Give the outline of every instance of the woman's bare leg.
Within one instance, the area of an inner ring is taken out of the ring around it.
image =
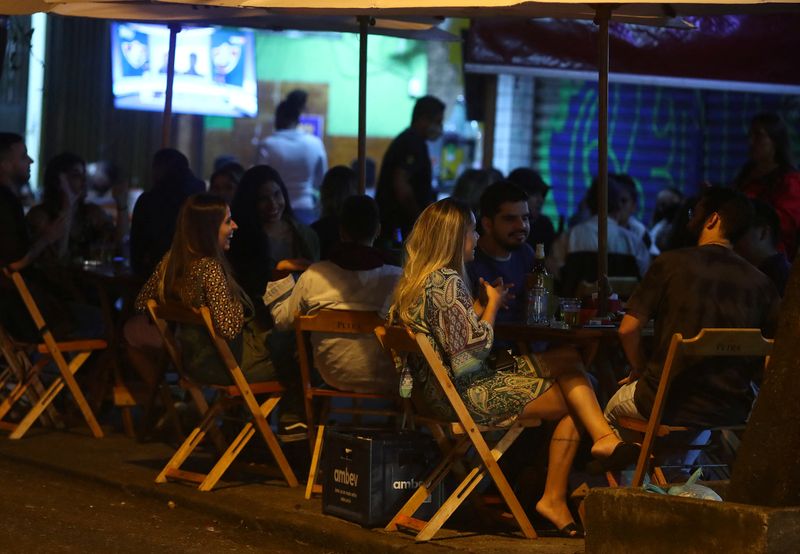
[[[554,430],[549,446],[547,475],[543,495],[536,505],[537,512],[551,521],[559,529],[574,522],[566,500],[569,473],[579,445],[580,435],[572,417],[568,413],[567,404],[559,386],[555,384],[539,397],[527,404],[521,417],[551,420],[559,420]]]
[[[536,505],[537,512],[551,521],[558,530],[575,521],[567,504],[567,494],[568,478],[578,447],[580,439],[579,432],[571,416],[566,415],[557,423],[549,446],[548,467],[543,495]]]
[[[599,407],[595,393],[581,369],[583,365],[579,353],[572,348],[568,347],[556,347],[540,355],[547,366],[553,378],[555,378],[569,411],[573,416],[587,431],[593,441],[592,454],[596,457],[606,457],[610,455],[620,440],[613,432]]]
[[[608,457],[621,441],[612,430],[599,407],[595,394],[584,375],[579,372],[569,372],[559,376],[557,380],[559,386],[571,411],[586,429],[593,441],[592,455],[596,457]]]

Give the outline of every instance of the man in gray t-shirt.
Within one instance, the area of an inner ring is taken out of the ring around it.
[[[732,250],[732,245],[747,229],[751,216],[751,208],[744,197],[730,189],[711,187],[705,190],[692,215],[688,228],[698,236],[698,246],[663,253],[652,265],[627,305],[627,313],[620,326],[620,339],[632,369],[628,382],[612,397],[606,409],[606,416],[613,425],[619,416],[649,417],[672,335],[678,332],[688,339],[704,328],[760,328],[767,337],[775,331],[780,300],[777,290],[768,278]],[[751,382],[760,365],[760,361],[730,358],[719,358],[682,366],[671,386],[664,415],[664,422],[694,426],[709,426],[745,422],[754,399]],[[641,349],[641,328],[651,318],[655,320],[654,348],[650,356],[646,358]]]

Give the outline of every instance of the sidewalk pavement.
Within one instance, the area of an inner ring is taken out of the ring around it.
[[[269,535],[274,534],[329,548],[334,552],[368,553],[409,551],[428,552],[447,550],[466,552],[537,552],[545,554],[571,554],[584,551],[583,540],[543,538],[532,541],[523,539],[520,533],[509,534],[443,530],[429,543],[415,543],[412,535],[365,529],[355,524],[322,514],[320,499],[304,500],[304,486],[291,489],[279,481],[240,482],[224,480],[237,477],[227,474],[212,492],[200,492],[189,484],[178,483],[156,484],[154,478],[175,450],[163,443],[141,443],[109,431],[103,439],[94,439],[82,430],[62,432],[34,428],[21,440],[0,439],[0,455],[22,464],[27,464],[94,483],[160,499],[195,511],[242,524],[265,533],[265,549],[269,544]],[[264,446],[264,457],[270,457]]]

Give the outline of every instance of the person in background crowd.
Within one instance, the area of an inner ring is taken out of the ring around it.
[[[73,337],[102,337],[104,330],[99,311],[93,307],[66,297],[65,291],[55,289],[62,283],[52,279],[38,268],[45,253],[59,247],[69,234],[70,214],[63,212],[56,215],[53,219],[42,221],[35,240],[29,236],[22,205],[17,194],[20,189],[30,178],[30,166],[33,160],[29,157],[22,136],[12,133],[0,133],[0,268],[12,271],[20,271],[49,328],[57,339],[64,340]],[[0,322],[9,334],[19,340],[27,342],[40,342],[41,336],[14,286],[6,276],[0,273]]]
[[[508,290],[502,284],[492,285],[482,280],[479,285],[485,292],[486,301],[474,301],[466,280],[464,264],[472,260],[477,242],[474,217],[468,207],[457,199],[447,198],[428,206],[419,217],[406,243],[406,257],[402,275],[396,287],[389,319],[407,325],[413,332],[424,334],[449,369],[453,384],[476,423],[500,423],[528,417],[557,421],[550,444],[548,470],[543,497],[536,503],[536,511],[552,523],[561,537],[572,538],[582,536],[566,504],[567,481],[580,438],[577,423],[587,430],[593,442],[592,453],[601,469],[619,469],[633,463],[638,456],[639,445],[621,442],[604,419],[594,394],[581,369],[580,355],[571,347],[560,347],[537,355],[514,357],[512,366],[506,369],[491,368],[487,361],[493,342],[493,326]],[[418,408],[452,417],[452,409],[442,396],[429,367],[422,358],[410,355],[408,361],[414,380],[412,399]]]
[[[633,178],[627,174],[611,174],[619,185],[619,196],[620,208],[617,221],[621,227],[630,231],[642,241],[647,249],[649,250],[652,245],[652,240],[647,228],[635,215],[639,207],[639,197],[637,185]]]
[[[209,185],[209,192],[218,195],[227,203],[232,204],[238,184],[241,179],[245,169],[239,164],[235,162],[231,162],[226,164],[214,171],[210,178]]]
[[[275,113],[275,132],[264,140],[260,150],[259,163],[272,166],[283,178],[296,219],[301,223],[308,225],[318,218],[317,194],[328,165],[327,156],[324,145],[318,137],[297,128],[301,114],[305,108],[308,94],[302,90],[294,90],[278,106]]]
[[[342,205],[340,229],[341,243],[334,248],[329,260],[312,264],[298,279],[291,291],[271,305],[271,313],[277,330],[291,331],[297,315],[313,314],[323,309],[374,311],[385,317],[390,304],[391,294],[401,270],[396,266],[388,265],[380,251],[372,247],[380,228],[377,204],[368,196],[349,196]],[[398,378],[395,368],[373,337],[356,337],[346,335],[311,333],[314,363],[325,383],[340,390],[370,393],[384,393],[396,391]]]
[[[130,217],[129,206],[133,205],[138,195],[133,194],[127,181],[122,176],[121,171],[118,165],[108,160],[101,160],[87,164],[86,169],[87,192],[86,197],[86,202],[98,205],[111,217],[117,230],[117,242],[121,243],[128,234],[130,225]]]
[[[170,247],[179,210],[186,198],[192,194],[205,191],[205,182],[196,178],[190,169],[188,160],[185,155],[174,149],[167,148],[158,151],[153,155],[152,166],[153,187],[139,196],[132,215],[130,237],[130,247],[131,267],[135,275],[147,279],[153,272],[155,267]]]
[[[792,163],[791,148],[788,129],[783,119],[776,113],[761,113],[752,118],[749,134],[749,160],[742,168],[734,183],[735,188],[743,192],[750,198],[756,198],[765,201],[774,207],[778,214],[780,223],[779,249],[787,254],[789,261],[794,259],[798,245],[797,236],[800,231],[800,174]]]
[[[311,225],[319,240],[320,248],[320,260],[328,259],[330,252],[339,241],[339,233],[341,213],[345,199],[358,193],[357,175],[354,170],[346,166],[340,165],[332,168],[326,173],[320,189],[321,211],[321,218]]]
[[[416,101],[412,116],[411,125],[393,140],[383,157],[376,190],[376,198],[380,210],[382,231],[380,239],[383,247],[398,246],[410,231],[417,217],[425,207],[436,199],[432,186],[432,167],[427,142],[438,139],[442,135],[445,106],[443,102],[434,96],[424,96]]]
[[[26,217],[34,241],[55,221],[61,217],[66,218],[66,228],[59,241],[46,251],[48,265],[65,265],[76,259],[84,260],[110,258],[117,246],[115,229],[113,219],[97,204],[85,202],[87,192],[86,181],[86,165],[83,159],[73,153],[62,153],[51,159],[45,169],[42,202],[30,209]],[[127,196],[118,204],[118,209],[127,213]]]
[[[23,206],[19,197],[19,191],[30,179],[31,165],[33,161],[28,154],[23,137],[15,133],[0,132],[0,238],[0,266],[19,271],[29,266],[48,247],[59,239],[63,235],[66,228],[66,217],[58,218],[48,225],[40,235],[38,240],[32,243],[28,233]]]
[[[778,243],[780,232],[780,222],[776,211],[766,202],[755,199],[751,201],[754,211],[754,216],[748,231],[735,243],[735,251],[770,278],[781,296],[783,297],[790,270],[790,265],[784,252],[778,251]]]
[[[544,181],[539,173],[529,168],[521,167],[514,170],[509,174],[508,179],[524,190],[528,195],[528,202],[530,217],[530,231],[527,242],[533,247],[540,243],[544,245],[546,255],[550,254],[556,234],[555,229],[550,218],[542,214],[542,210],[545,200],[550,188]]]
[[[650,263],[650,257],[647,247],[638,237],[617,223],[621,209],[620,197],[621,186],[615,178],[609,176],[608,185],[608,215],[607,240],[609,253],[634,255],[641,276],[645,273]],[[592,215],[590,219],[570,229],[568,239],[568,253],[577,252],[598,252],[598,217],[597,194],[598,180],[595,177],[586,195],[587,202]]]
[[[508,180],[502,180],[488,187],[480,198],[481,227],[482,232],[477,243],[474,259],[466,264],[466,270],[472,290],[480,291],[480,281],[492,283],[502,282],[507,289],[505,309],[498,311],[497,320],[501,322],[526,322],[525,275],[531,272],[534,264],[534,249],[526,242],[529,231],[528,197],[524,190]]]
[[[672,223],[683,200],[683,194],[676,188],[670,186],[659,191],[656,200],[653,216],[653,222],[650,232],[652,243],[650,249],[651,256],[657,256],[665,246],[672,229]]]
[[[295,218],[287,190],[281,177],[275,169],[269,166],[258,165],[245,172],[240,183],[231,210],[240,228],[232,242],[229,256],[237,277],[246,293],[252,298],[260,299],[275,270],[284,271],[304,271],[310,264],[319,259],[319,243],[315,233],[308,227],[298,222]],[[262,302],[256,302],[256,314],[260,322],[267,327],[270,323],[270,318]]]
[[[489,186],[503,178],[501,172],[499,178],[495,178],[495,174],[491,170],[470,168],[463,171],[456,181],[451,196],[465,202],[470,208],[477,219],[480,219],[480,200],[483,193]]]
[[[744,196],[734,190],[720,187],[707,187],[693,210],[687,229],[695,236],[695,246],[664,252],[657,258],[628,302],[626,312],[619,329],[620,340],[631,368],[630,376],[608,403],[605,413],[613,427],[621,416],[645,419],[650,415],[664,362],[673,333],[681,333],[684,338],[694,337],[704,328],[760,328],[766,337],[772,336],[776,326],[780,297],[770,279],[734,252],[733,247],[746,232],[752,216],[752,208]],[[752,361],[721,358],[687,366],[673,379],[663,418],[664,424],[703,427],[744,423],[749,413],[754,399],[751,382],[761,364]],[[650,356],[646,356],[642,347],[642,329],[651,318],[655,321],[654,348]]]
[[[20,190],[30,179],[30,168],[33,161],[28,154],[23,137],[15,133],[0,132],[0,238],[0,268],[21,272],[27,281],[31,280],[32,264],[38,259],[42,252],[60,239],[66,229],[66,217],[59,217],[46,227],[35,242],[31,241],[25,219],[24,209],[19,196]],[[39,337],[32,319],[19,316],[28,313],[12,282],[0,271],[0,322],[7,332],[19,340],[38,343]]]

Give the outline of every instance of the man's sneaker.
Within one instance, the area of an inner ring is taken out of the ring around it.
[[[278,438],[283,442],[294,442],[308,439],[307,438],[307,426],[305,422],[299,421],[288,421],[279,423]]]

